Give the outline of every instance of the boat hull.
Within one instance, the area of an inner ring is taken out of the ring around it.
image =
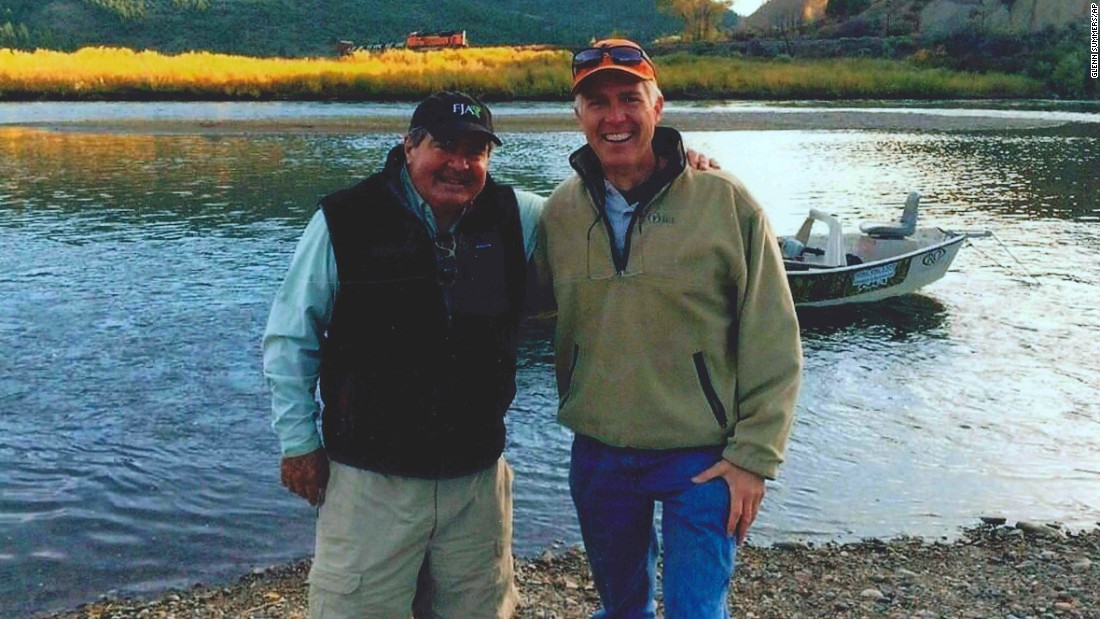
[[[913,292],[943,277],[953,261],[967,235],[945,233],[944,240],[922,248],[893,257],[847,266],[798,270],[788,270],[787,276],[796,307],[823,307],[857,303],[873,302]]]

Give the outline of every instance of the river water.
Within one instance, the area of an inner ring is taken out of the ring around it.
[[[296,119],[345,114],[347,109],[313,104],[0,105],[0,618],[71,606],[109,591],[146,596],[174,586],[225,581],[250,569],[310,555],[315,511],[281,488],[258,347],[268,306],[317,198],[372,171],[395,140],[394,133],[120,131],[64,126],[71,119]],[[807,366],[788,458],[779,480],[771,485],[751,542],[847,540],[875,536],[949,537],[982,515],[1061,522],[1080,528],[1100,521],[1100,406],[1097,402],[1100,260],[1100,115],[1066,109],[987,112],[1050,122],[1031,128],[938,132],[934,119],[982,116],[982,109],[929,111],[932,126],[914,130],[720,130],[724,116],[744,107],[703,104],[717,130],[685,132],[688,143],[711,154],[748,184],[780,232],[793,232],[811,206],[834,213],[847,223],[896,217],[908,191],[922,192],[924,224],[995,231],[996,236],[964,248],[947,276],[921,293],[872,306],[800,314]],[[548,325],[533,324],[524,333],[517,399],[509,416],[508,456],[516,469],[516,551],[523,555],[579,541],[566,484],[570,435],[556,424]],[[492,165],[498,179],[545,193],[567,174],[566,154],[581,144],[577,131],[507,132]],[[408,105],[356,108],[356,114],[403,117]],[[765,114],[816,114],[813,105],[792,109],[754,105]],[[497,116],[529,114],[531,106],[502,106]],[[28,123],[56,124],[60,132],[20,125]],[[535,112],[565,113],[562,106],[535,107]]]

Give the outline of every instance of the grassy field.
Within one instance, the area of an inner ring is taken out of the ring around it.
[[[363,52],[344,58],[283,59],[234,56],[199,52],[172,55],[116,48],[86,48],[70,53],[41,50],[30,52],[0,49],[0,100],[413,100],[442,89],[464,90],[490,101],[522,99],[560,100],[569,98],[569,52],[558,50],[505,47],[488,47],[460,50]],[[801,60],[755,60],[678,54],[656,58],[662,88],[669,99],[888,99],[1027,98],[1045,95],[1042,83],[1022,76],[990,73],[980,74],[919,67],[902,61],[858,59]]]

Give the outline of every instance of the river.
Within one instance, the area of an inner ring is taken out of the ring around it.
[[[315,511],[279,486],[277,443],[269,427],[269,400],[262,378],[259,343],[270,302],[317,198],[372,171],[395,140],[411,105],[194,104],[0,104],[0,618],[77,605],[108,591],[142,596],[198,582],[221,582],[251,569],[310,555]],[[1088,526],[1100,521],[1100,406],[1097,399],[1100,261],[1100,114],[1068,106],[825,107],[810,102],[795,106],[704,103],[669,107],[670,124],[683,117],[687,143],[710,154],[747,183],[780,232],[792,233],[811,206],[836,214],[848,225],[896,217],[909,191],[923,193],[922,223],[948,228],[991,229],[997,236],[965,246],[947,276],[920,293],[867,307],[800,313],[807,366],[786,466],[770,488],[751,542],[822,541],[903,535],[949,537],[984,514]],[[515,549],[523,556],[579,540],[566,483],[570,435],[556,424],[548,325],[533,324],[524,329],[517,398],[509,415],[508,457],[516,468]],[[492,158],[496,178],[545,194],[569,173],[565,156],[582,142],[563,104],[495,105],[505,144]],[[557,119],[534,132],[518,128],[535,117]],[[890,124],[883,117],[920,119]]]

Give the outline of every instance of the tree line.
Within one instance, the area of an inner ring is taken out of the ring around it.
[[[89,46],[115,46],[175,53],[198,50],[247,55],[303,57],[334,54],[336,40],[347,40],[358,46],[389,46],[404,40],[409,32],[467,30],[472,46],[540,44],[579,47],[593,39],[615,34],[646,42],[681,29],[677,17],[656,10],[655,0],[508,0],[405,0],[399,3],[388,0],[50,0],[0,0],[0,25],[9,21],[15,31],[23,25],[26,35],[6,38],[0,45],[25,49],[45,48],[70,51]]]

